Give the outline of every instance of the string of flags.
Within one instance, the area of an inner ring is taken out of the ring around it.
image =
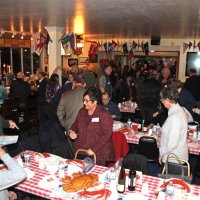
[[[190,50],[192,46],[193,48],[193,50],[198,47],[199,52],[200,50],[200,42],[197,43],[197,45],[195,39],[193,44],[190,40],[189,43],[183,43],[183,53],[187,52],[186,51],[186,50]]]
[[[149,46],[148,42],[144,43],[142,40],[142,43],[137,43],[133,40],[132,44],[127,42],[121,43],[118,41],[117,42],[113,40],[111,42],[99,43],[101,42],[91,41],[87,40],[86,42],[90,42],[91,43],[90,46],[88,53],[89,58],[90,57],[93,57],[97,50],[101,51],[105,51],[105,52],[109,53],[116,49],[118,49],[115,51],[120,51],[124,53],[124,55],[128,55],[129,58],[133,57],[133,54],[137,47],[142,49],[143,53],[144,52],[147,56],[149,52]]]

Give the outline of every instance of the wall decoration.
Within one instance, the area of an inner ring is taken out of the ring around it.
[[[78,59],[70,59],[72,58],[68,59],[68,66],[71,67],[74,65],[77,65],[78,67]]]

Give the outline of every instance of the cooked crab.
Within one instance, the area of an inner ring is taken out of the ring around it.
[[[71,177],[66,177],[61,180],[65,183],[62,186],[64,191],[71,192],[76,192],[80,190],[85,190],[94,186],[98,181],[98,175],[92,174],[87,174],[75,173],[77,174],[73,174],[73,178],[71,180]]]

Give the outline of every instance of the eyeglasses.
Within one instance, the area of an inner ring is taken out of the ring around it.
[[[83,99],[83,103],[84,103],[88,104],[91,100]]]

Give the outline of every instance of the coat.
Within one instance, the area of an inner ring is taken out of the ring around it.
[[[90,149],[96,154],[97,162],[98,165],[105,165],[106,160],[107,161],[114,161],[115,157],[114,156],[114,149],[112,141],[112,133],[113,121],[110,114],[103,106],[99,105],[98,104],[92,116],[88,115],[88,111],[87,111],[84,106],[79,112],[76,119],[71,128],[71,130],[75,131],[78,135],[76,140],[75,141],[74,149],[76,153],[76,151],[81,148],[86,150]]]
[[[85,93],[85,89],[80,87],[76,87],[72,90],[68,91],[64,93],[63,94],[58,106],[57,111],[57,115],[61,125],[65,128],[66,131],[68,131],[75,120],[78,113],[81,107],[82,109],[83,105],[83,102],[82,102],[84,91]]]

